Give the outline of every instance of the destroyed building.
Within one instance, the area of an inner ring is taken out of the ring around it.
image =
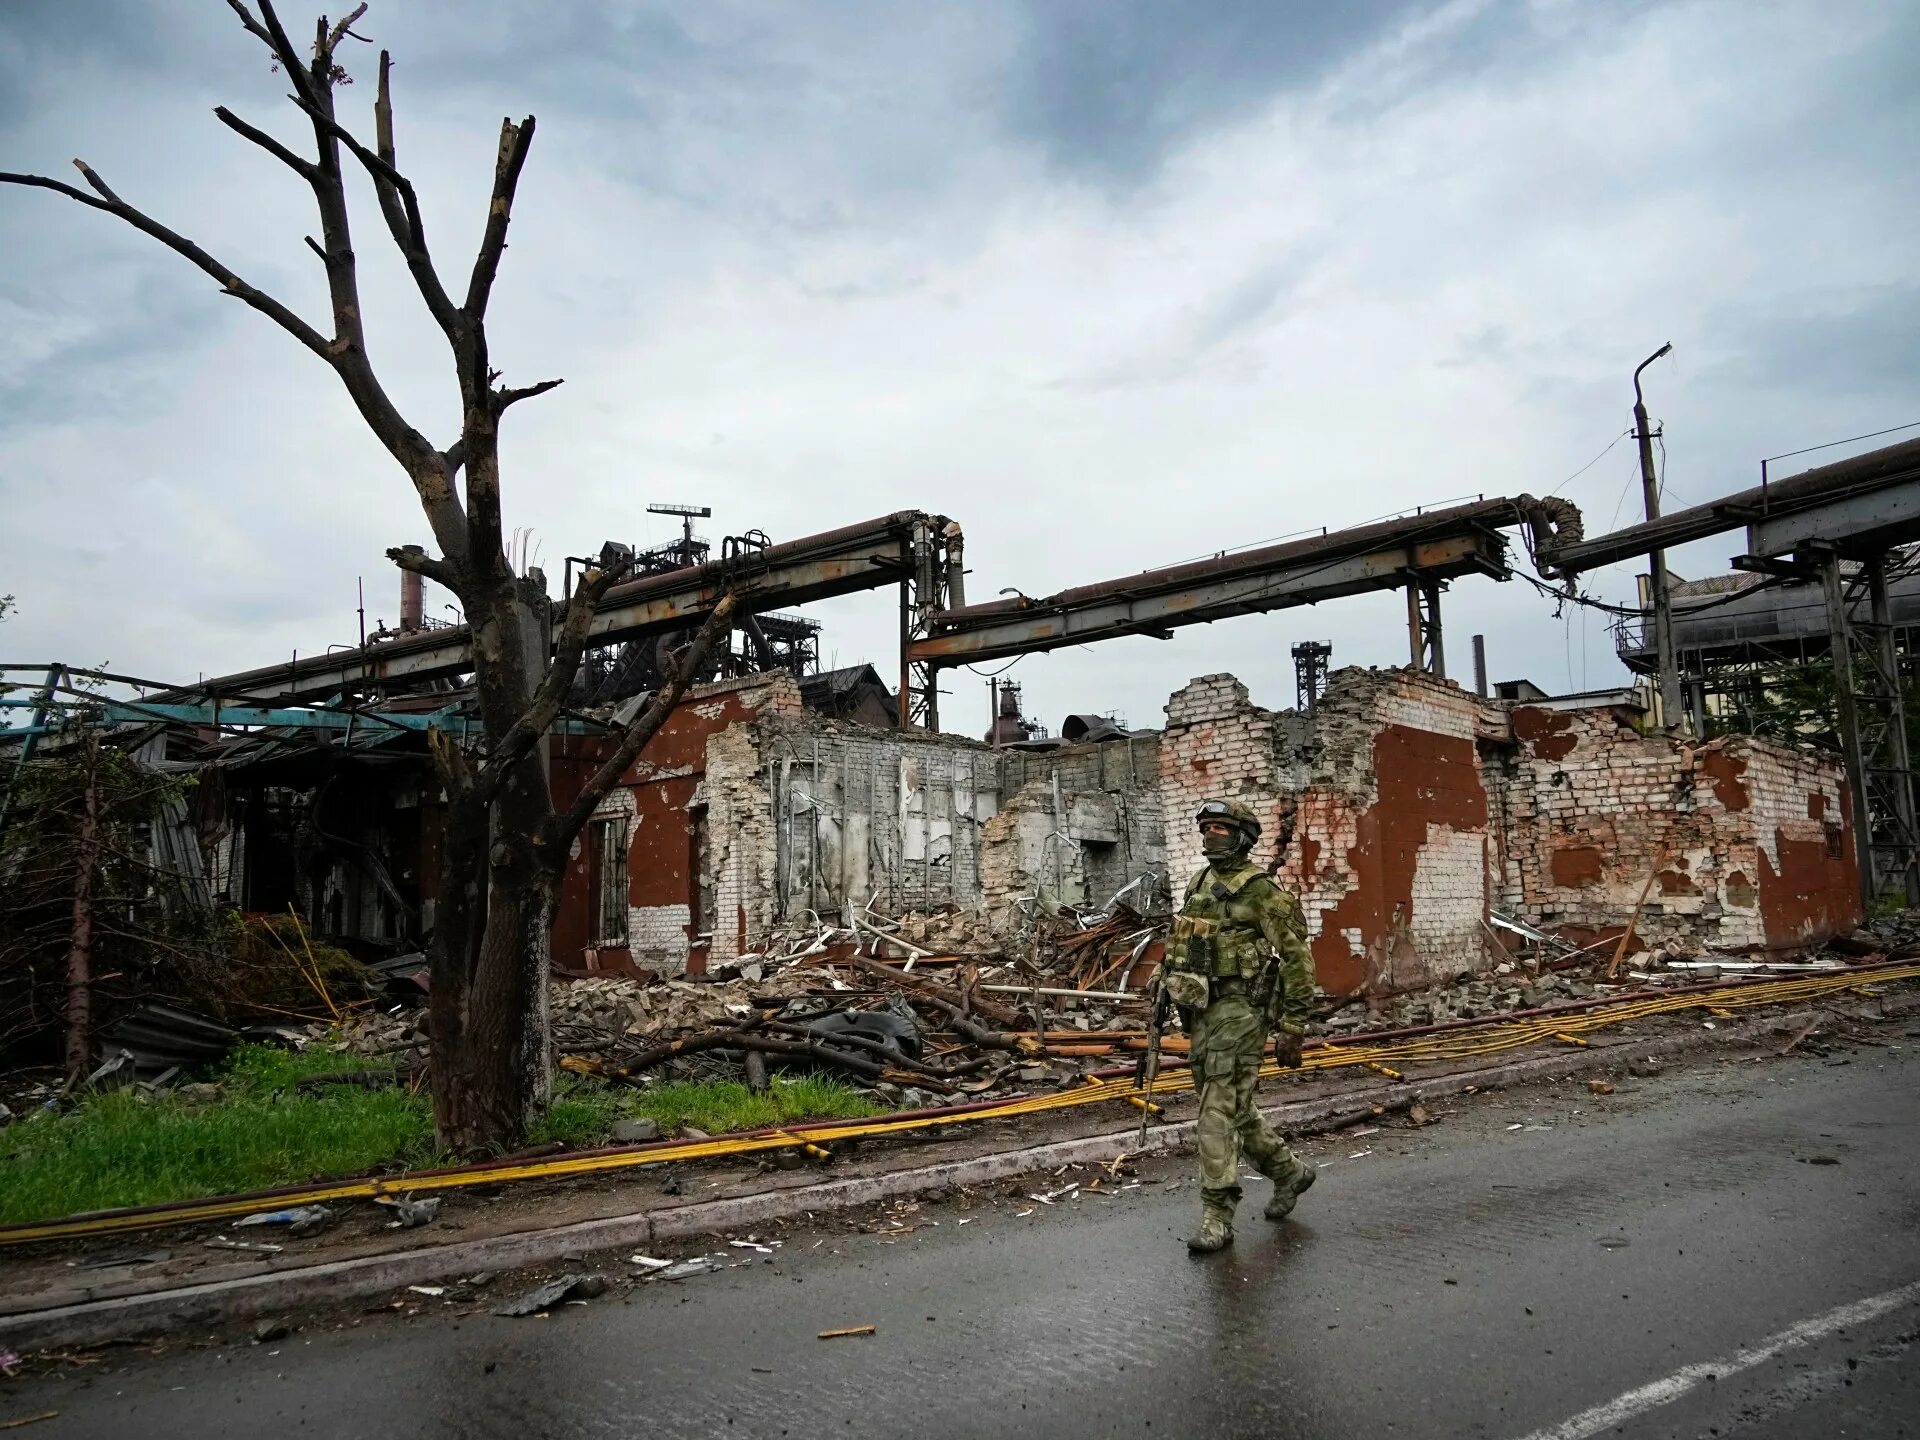
[[[552,959],[565,972],[713,973],[800,931],[910,914],[931,918],[949,948],[1018,955],[1043,921],[1124,901],[1136,911],[1165,910],[1200,862],[1190,818],[1202,798],[1229,795],[1255,807],[1267,829],[1257,856],[1301,895],[1320,984],[1331,992],[1403,992],[1499,964],[1503,921],[1589,944],[1631,931],[1638,943],[1745,952],[1806,948],[1858,922],[1865,880],[1912,875],[1913,851],[1891,824],[1912,798],[1877,769],[1788,742],[1734,735],[1693,742],[1655,727],[1630,690],[1548,698],[1519,683],[1490,699],[1446,680],[1439,604],[1448,583],[1512,574],[1508,531],[1565,570],[1631,553],[1631,540],[1584,541],[1571,505],[1521,496],[1468,502],[1061,591],[966,604],[961,527],[945,517],[912,510],[774,545],[758,532],[726,538],[716,559],[690,529],[604,596],[573,706],[544,741],[557,803],[575,795],[697,621],[726,593],[746,600],[712,673],[689,691],[579,837],[557,898]],[[434,930],[441,811],[425,731],[465,736],[472,639],[464,625],[425,621],[415,585],[396,633],[104,707],[172,766],[197,767],[196,832],[213,898],[250,910],[294,909],[329,936],[386,951],[423,945]],[[1300,710],[1264,710],[1232,675],[1201,676],[1168,699],[1163,730],[1137,730],[1091,711],[1070,716],[1055,737],[1021,714],[1017,686],[999,688],[985,742],[940,731],[940,670],[1383,590],[1406,593],[1410,667],[1332,672],[1319,646]],[[867,664],[820,672],[816,625],[789,608],[887,586],[900,590],[899,686]],[[1775,486],[1772,499],[1811,516],[1861,479],[1858,466]],[[1842,572],[1832,568],[1831,617],[1868,635]],[[1884,489],[1914,478],[1901,452],[1866,478]],[[1688,536],[1736,524],[1739,508],[1689,518]]]
[[[748,677],[688,697],[629,778],[601,807],[570,868],[555,932],[555,960],[571,968],[700,971],[739,959],[797,922],[846,924],[861,915],[955,912],[955,931],[981,948],[1007,944],[1036,912],[1099,906],[1129,886],[1136,906],[1165,901],[1201,863],[1190,818],[1204,798],[1226,794],[1253,806],[1267,829],[1256,855],[1302,896],[1320,985],[1331,992],[1395,993],[1489,968],[1505,954],[1490,922],[1496,912],[1581,943],[1619,934],[1631,916],[1643,942],[1735,951],[1794,951],[1859,922],[1847,784],[1834,758],[1742,736],[1697,745],[1642,731],[1630,705],[1567,709],[1489,700],[1419,671],[1338,670],[1310,713],[1262,710],[1232,675],[1200,677],[1168,700],[1166,729],[1038,751],[1010,751],[955,737],[861,727],[804,711],[788,676]],[[590,764],[591,747],[565,763]]]

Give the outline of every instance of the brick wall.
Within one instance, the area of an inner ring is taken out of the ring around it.
[[[1837,760],[1742,737],[1696,746],[1638,732],[1627,711],[1558,711],[1484,701],[1453,684],[1411,671],[1337,671],[1312,715],[1262,710],[1232,675],[1201,676],[1171,698],[1159,756],[1171,878],[1180,889],[1202,863],[1192,816],[1205,798],[1233,798],[1252,807],[1267,831],[1253,856],[1301,897],[1320,985],[1330,991],[1397,992],[1484,968],[1497,957],[1485,924],[1492,907],[1582,942],[1621,933],[1643,887],[1653,882],[1638,930],[1646,938],[1731,950],[1792,947],[1815,942],[1858,921],[1848,797]],[[1294,842],[1283,857],[1276,854],[1278,834],[1291,825]]]
[[[1859,921],[1848,794],[1837,759],[1746,737],[1730,737],[1703,745],[1638,733],[1624,711],[1565,712],[1521,706],[1513,709],[1514,762],[1513,825],[1529,829],[1534,843],[1509,852],[1502,899],[1525,920],[1584,941],[1620,933],[1643,892],[1647,893],[1635,932],[1650,944],[1670,940],[1719,949],[1782,949],[1816,941]]]
[[[1169,700],[1162,750],[1163,807],[1172,822],[1168,845],[1176,882],[1183,884],[1203,864],[1192,816],[1205,798],[1233,798],[1253,807],[1265,829],[1254,860],[1274,869],[1280,836],[1290,825],[1294,840],[1275,873],[1303,902],[1320,984],[1331,991],[1409,989],[1488,963],[1484,921],[1495,848],[1477,744],[1485,706],[1455,686],[1405,671],[1338,671],[1312,716],[1262,711],[1231,675],[1202,676]]]
[[[710,738],[759,715],[791,715],[802,709],[797,685],[787,673],[777,672],[718,681],[691,689],[652,738],[621,781],[597,806],[594,819],[627,816],[627,943],[623,946],[595,944],[594,920],[600,900],[584,834],[574,845],[556,904],[554,942],[556,958],[569,969],[699,972],[707,954],[704,937],[717,923],[715,916],[696,914],[699,877],[692,839]],[[555,800],[564,805],[611,750],[610,742],[599,738],[555,737],[553,763]]]

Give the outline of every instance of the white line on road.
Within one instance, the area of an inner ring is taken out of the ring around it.
[[[1676,1400],[1706,1379],[1720,1379],[1762,1364],[1784,1352],[1817,1341],[1837,1331],[1863,1323],[1920,1300],[1920,1282],[1915,1282],[1796,1323],[1753,1347],[1743,1349],[1724,1359],[1693,1364],[1552,1426],[1532,1432],[1520,1440],[1584,1440],[1636,1416]]]

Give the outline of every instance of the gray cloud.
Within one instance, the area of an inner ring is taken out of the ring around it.
[[[1282,91],[1310,84],[1419,6],[1400,0],[1366,0],[1353,4],[1275,3],[1271,0],[1232,0],[1200,9],[1174,4],[1113,5],[1099,0],[1041,0],[1023,9],[1021,39],[1005,78],[1005,102],[1012,132],[1036,145],[1060,170],[1105,184],[1131,184],[1153,175],[1168,150],[1207,128],[1246,114]]]
[[[550,558],[614,538],[655,540],[647,500],[712,503],[716,535],[761,526],[780,539],[909,505],[951,513],[968,528],[975,594],[1014,584],[1033,595],[1304,528],[1345,525],[1461,494],[1554,489],[1625,428],[1631,366],[1663,339],[1677,347],[1652,378],[1675,493],[1693,500],[1751,483],[1757,457],[1904,419],[1915,365],[1917,183],[1901,147],[1917,121],[1911,8],[1697,0],[1600,10],[1559,0],[1301,6],[1000,3],[949,7],[554,4],[495,0],[443,8],[377,0],[364,30],[396,51],[402,159],[420,182],[438,252],[457,274],[476,235],[499,116],[534,111],[542,122],[497,300],[493,353],[514,380],[566,374],[566,387],[513,413],[505,440],[510,524],[534,526]],[[0,589],[21,596],[6,651],[115,661],[160,676],[237,668],[351,637],[357,577],[376,617],[392,608],[384,546],[428,537],[406,484],[314,360],[145,239],[53,197],[0,190],[0,327]],[[216,0],[16,0],[0,25],[0,167],[55,169],[76,152],[254,277],[317,314],[318,278],[298,240],[314,223],[300,189],[206,114],[219,100],[298,135],[261,56]],[[1395,595],[1026,659],[1013,671],[1041,715],[1114,707],[1143,724],[1189,675],[1233,668],[1271,705],[1291,700],[1291,642],[1332,639],[1338,664],[1403,660]],[[1448,594],[1450,638],[1487,631],[1496,673],[1579,687],[1617,676],[1605,624],[1582,612],[1565,623],[1519,587],[1470,580]],[[359,230],[377,362],[395,398],[433,434],[451,423],[445,358],[367,206]],[[888,655],[894,614],[885,594],[820,607],[841,660]],[[1599,524],[1632,492],[1626,446],[1565,487]],[[977,730],[985,680],[953,674],[952,723]],[[1674,559],[1682,574],[1720,569],[1733,542],[1705,542]],[[1630,566],[1593,582],[1615,600],[1631,594]]]

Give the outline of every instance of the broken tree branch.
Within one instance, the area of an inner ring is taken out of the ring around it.
[[[329,340],[285,305],[245,281],[201,247],[117,197],[81,159],[72,162],[102,199],[67,184],[39,175],[0,172],[0,183],[49,189],[85,205],[112,214],[181,255],[219,283],[224,292],[264,314],[311,351],[332,364],[335,360]]]
[[[942,1008],[963,1019],[970,1009],[1002,1026],[1018,1025],[1020,1018],[1016,1012],[999,1004],[969,997],[921,974],[910,974],[856,953],[849,958],[862,970],[908,991],[938,999]]]
[[[494,391],[494,408],[496,414],[501,414],[512,405],[526,399],[533,398],[548,392],[564,383],[563,379],[556,378],[521,387],[500,388]]]
[[[1627,926],[1620,937],[1606,971],[1606,978],[1611,979],[1616,976],[1648,897],[1660,870],[1660,861],[1657,856],[1653,861],[1648,878],[1629,917]]]
[[[569,600],[554,646],[554,660],[526,707],[491,753],[477,776],[477,794],[489,803],[506,778],[558,718],[581,659],[598,604],[608,590],[630,571],[630,562],[589,568],[582,576]]]
[[[453,567],[444,561],[429,555],[421,546],[390,547],[386,552],[389,559],[404,571],[420,575],[458,593],[458,577]]]
[[[241,119],[225,106],[217,106],[214,111],[215,116],[231,129],[265,150],[293,170],[311,185],[319,176],[318,167],[312,162],[296,154],[268,133]]]
[[[517,185],[534,135],[535,117],[530,115],[517,126],[507,119],[502,120],[493,191],[490,199],[486,227],[472,273],[463,310],[469,319],[480,320],[484,317],[505,245]]]
[[[701,1052],[725,1048],[748,1050],[791,1058],[812,1059],[874,1080],[896,1076],[911,1084],[925,1084],[935,1079],[832,1048],[824,1043],[774,1038],[748,1030],[721,1028],[643,1049],[621,1065],[606,1072],[610,1078],[626,1079],[666,1061]]]

